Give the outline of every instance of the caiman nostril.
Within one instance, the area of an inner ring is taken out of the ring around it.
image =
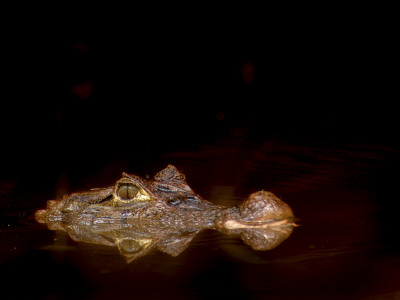
[[[59,203],[58,201],[54,200],[48,200],[47,203],[47,209],[54,209]]]
[[[61,212],[65,213],[69,213],[74,211],[74,208],[72,204],[73,203],[69,203],[62,207]]]

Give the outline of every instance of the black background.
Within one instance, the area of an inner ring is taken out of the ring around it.
[[[2,177],[17,175],[35,183],[55,179],[58,173],[65,172],[73,177],[95,172],[116,157],[143,163],[159,159],[162,153],[190,149],[215,142],[219,138],[236,133],[254,141],[270,139],[277,136],[290,139],[297,138],[356,144],[382,144],[397,147],[397,98],[393,95],[395,54],[390,17],[383,18],[379,12],[372,14],[353,8],[331,10],[323,9],[318,13],[296,13],[296,8],[270,9],[263,14],[251,9],[232,13],[210,10],[207,18],[195,15],[191,10],[179,17],[163,13],[138,21],[139,9],[129,19],[126,14],[97,13],[93,10],[72,7],[73,14],[56,10],[46,16],[31,14],[17,16],[5,26],[3,72],[6,78],[2,98]],[[250,65],[249,76],[244,70]]]
[[[334,159],[322,165],[331,167],[332,174],[341,180],[331,181],[327,192],[322,184],[319,193],[293,192],[300,199],[290,203],[309,225],[300,228],[292,245],[307,246],[299,253],[309,253],[332,232],[332,256],[338,251],[335,237],[348,232],[351,238],[353,226],[370,229],[359,221],[353,223],[353,214],[368,214],[369,205],[373,206],[378,234],[373,246],[384,244],[386,248],[373,259],[382,259],[390,268],[372,268],[364,273],[364,266],[355,259],[358,253],[349,256],[355,271],[349,273],[348,261],[336,269],[337,260],[325,259],[326,263],[314,268],[314,261],[290,265],[300,269],[287,271],[297,290],[318,292],[326,298],[325,287],[342,292],[340,284],[350,289],[359,274],[389,274],[382,280],[394,285],[394,266],[398,261],[398,210],[397,191],[399,158],[398,153],[397,64],[393,18],[387,13],[390,9],[379,10],[374,7],[325,7],[239,8],[234,12],[213,7],[175,7],[149,9],[115,7],[103,10],[71,5],[63,8],[46,7],[43,11],[14,9],[2,26],[2,71],[4,87],[1,96],[1,141],[2,149],[0,178],[2,197],[2,229],[11,241],[5,243],[6,269],[13,291],[20,287],[20,277],[29,286],[26,293],[43,284],[43,278],[48,278],[48,290],[62,290],[68,297],[84,286],[77,268],[48,261],[47,269],[40,270],[49,254],[31,249],[31,232],[20,224],[20,210],[43,207],[46,200],[56,198],[58,188],[69,191],[112,183],[124,171],[141,175],[154,173],[169,163],[169,154],[191,151],[193,159],[199,159],[199,169],[206,167],[196,155],[196,150],[217,149],[220,142],[238,146],[244,143],[273,167],[275,154],[278,168],[304,158],[315,168],[316,177],[327,175],[316,166],[321,161],[300,149],[307,149],[328,158],[338,158],[338,170],[350,170],[352,181],[346,185],[347,174],[335,173]],[[189,262],[194,257],[204,260],[207,269],[190,283],[215,285],[222,282],[226,291],[247,294],[239,285],[232,289],[233,276],[222,260],[215,258],[215,263],[199,253],[199,246],[178,260],[159,258],[126,268],[122,274],[142,267],[147,276],[139,277],[139,288],[146,291],[155,268],[176,268],[177,261]],[[243,278],[274,278],[260,264],[258,273],[250,268]],[[111,273],[103,279],[110,295],[114,295],[113,283],[119,279]],[[45,230],[35,234],[45,244],[52,240],[53,232]],[[171,276],[154,294],[172,285],[184,285]],[[126,276],[120,285],[130,294],[130,277]],[[201,175],[191,173],[192,183],[201,187]],[[97,288],[99,274],[86,274]],[[301,281],[297,276],[305,270],[313,275]],[[268,142],[279,149],[269,158]],[[288,247],[272,254],[279,261]],[[220,164],[235,171],[233,160]],[[272,169],[271,173],[284,177],[286,172]],[[359,164],[361,181],[353,178]],[[328,214],[319,207],[338,208]],[[276,288],[270,284],[278,296],[286,286]],[[285,161],[291,150],[297,151],[291,160]],[[330,284],[330,272],[340,285]],[[347,222],[339,231],[343,214]],[[84,264],[84,258],[76,256],[79,261],[76,265]],[[65,282],[52,275],[59,272]],[[68,281],[76,285],[69,291]],[[188,267],[188,274],[198,274]],[[27,266],[21,275],[20,266]],[[294,165],[292,170],[302,173]],[[185,274],[176,278],[190,278]],[[208,241],[202,246],[209,249]]]

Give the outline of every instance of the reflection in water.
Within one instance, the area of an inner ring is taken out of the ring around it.
[[[259,250],[268,250],[275,247],[289,236],[294,226],[293,221],[294,217],[291,208],[271,192],[261,191],[251,194],[248,199],[236,207],[226,207],[214,204],[201,198],[186,184],[185,177],[174,166],[170,165],[155,175],[153,180],[145,180],[137,176],[126,174],[111,187],[91,190],[86,192],[67,195],[60,201],[48,200],[47,209],[36,211],[36,218],[38,222],[48,224],[49,229],[66,231],[73,240],[118,247],[120,253],[126,257],[129,262],[144,255],[155,248],[175,257],[188,247],[189,242],[201,231],[205,229],[215,229],[228,234],[240,235],[243,241],[254,249]]]
[[[153,249],[157,249],[172,256],[177,256],[188,247],[191,241],[201,230],[184,232],[177,230],[160,230],[149,225],[147,225],[142,228],[138,227],[114,229],[111,227],[103,226],[77,225],[59,222],[61,223],[47,223],[50,230],[61,230],[67,232],[70,237],[75,241],[117,247],[121,255],[125,257],[128,263],[147,254]],[[262,227],[254,228],[219,229],[220,232],[231,235],[239,235],[245,243],[256,250],[270,250],[274,248],[289,237],[295,225],[287,221],[265,223]]]
[[[8,216],[13,211],[7,208],[1,212],[1,241],[2,272],[6,274],[4,286],[14,293],[21,289],[21,282],[25,283],[27,296],[42,299],[88,299],[147,298],[202,299],[219,295],[233,299],[382,299],[394,299],[399,294],[398,273],[400,262],[398,248],[394,248],[398,233],[395,229],[396,218],[387,218],[396,214],[399,210],[379,205],[396,199],[396,177],[388,176],[387,169],[376,171],[392,162],[383,160],[393,154],[380,155],[366,147],[349,149],[299,146],[295,145],[270,144],[261,149],[255,163],[237,167],[241,160],[230,170],[231,178],[225,178],[229,164],[235,158],[220,159],[226,152],[199,160],[197,165],[190,166],[194,159],[190,157],[181,162],[198,190],[214,203],[232,208],[244,200],[240,197],[260,188],[270,188],[288,200],[304,226],[292,230],[291,225],[266,228],[248,228],[222,229],[197,226],[194,222],[181,224],[193,227],[183,231],[172,223],[167,228],[153,222],[125,227],[121,224],[78,224],[77,220],[45,222],[55,232],[45,231],[43,226],[28,222],[27,215],[21,215],[22,219]],[[44,196],[31,194],[27,197],[16,197],[13,203],[21,206],[39,202]],[[254,251],[250,246],[267,249],[286,237],[282,232],[287,230],[290,237],[272,251]],[[187,211],[192,208],[172,200],[165,208]],[[80,208],[70,203],[61,207],[65,215],[71,210]],[[381,184],[377,195],[372,177]],[[131,192],[133,188],[125,184],[121,191]],[[67,232],[79,243],[72,244]],[[175,255],[179,257],[169,257],[165,252]],[[134,208],[128,204],[120,208]],[[397,171],[396,163],[390,169]],[[106,198],[100,204],[107,205]],[[189,217],[183,213],[182,220]],[[213,212],[219,208],[214,204]],[[240,238],[240,234],[244,239],[249,247]],[[163,185],[164,195],[168,193]],[[174,213],[175,220],[180,216]],[[133,262],[127,265],[125,260]]]

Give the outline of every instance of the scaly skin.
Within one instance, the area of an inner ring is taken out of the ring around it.
[[[172,255],[176,255],[185,249],[188,243],[198,232],[204,229],[215,229],[230,234],[239,234],[246,243],[259,250],[271,249],[281,242],[275,242],[287,238],[292,229],[294,216],[289,206],[270,192],[262,191],[251,194],[248,199],[237,207],[230,208],[219,206],[201,198],[186,184],[184,175],[179,172],[174,166],[170,165],[155,175],[153,180],[145,180],[133,175],[123,173],[123,177],[112,187],[91,190],[86,192],[67,195],[60,201],[48,200],[47,209],[37,211],[35,216],[38,222],[47,224],[51,230],[64,230],[75,240],[102,244],[117,245],[120,251],[127,257],[129,261],[143,255],[154,246]]]

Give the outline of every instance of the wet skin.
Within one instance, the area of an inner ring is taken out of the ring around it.
[[[61,201],[48,200],[46,209],[37,211],[35,215],[38,222],[47,224],[50,230],[65,230],[74,240],[100,244],[117,246],[122,254],[130,261],[148,252],[151,248],[155,247],[172,255],[177,255],[186,248],[191,239],[200,231],[204,229],[214,229],[230,234],[237,234],[254,249],[261,250],[272,249],[289,236],[294,226],[294,217],[291,208],[271,192],[261,191],[251,194],[248,199],[236,207],[229,208],[217,205],[203,199],[188,186],[183,175],[174,166],[170,165],[154,176],[153,180],[145,180],[140,177],[123,173],[121,178],[114,186],[66,195]]]

